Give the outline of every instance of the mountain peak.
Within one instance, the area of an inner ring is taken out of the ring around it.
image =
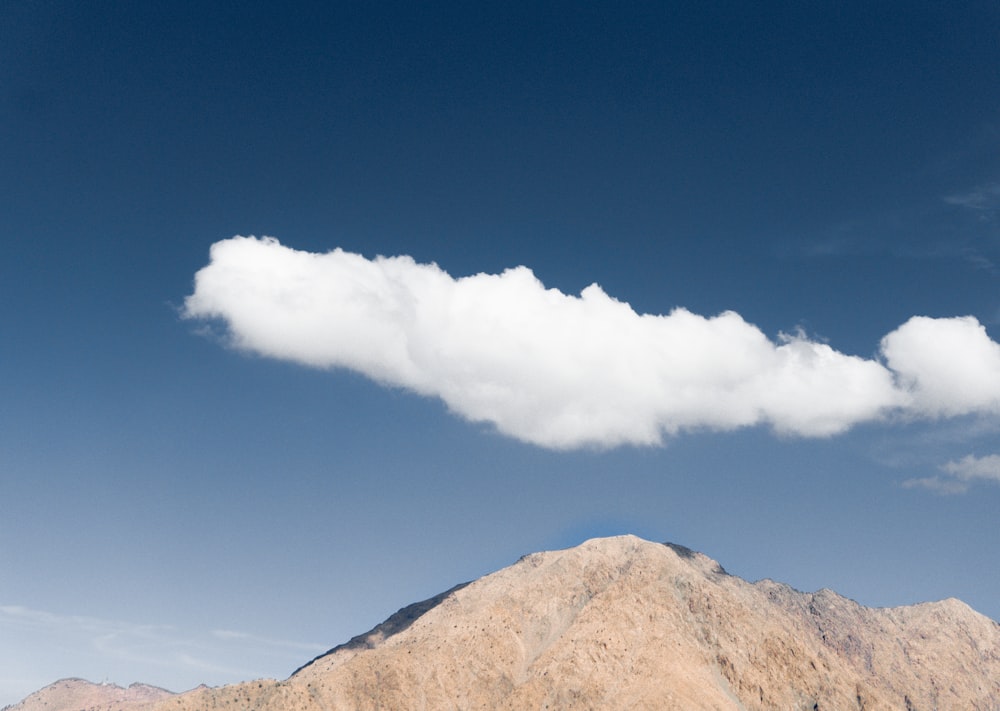
[[[726,573],[715,560],[684,546],[649,542],[634,536],[591,539],[574,548],[529,554],[508,567],[399,610],[380,625],[300,667],[285,682],[263,681],[189,692],[158,705],[155,711],[250,707],[261,711],[398,708],[570,708],[745,709],[804,708],[871,709],[926,708],[995,709],[1000,702],[1000,626],[956,600],[893,608],[868,608],[827,589],[807,594],[768,579],[752,583]]]

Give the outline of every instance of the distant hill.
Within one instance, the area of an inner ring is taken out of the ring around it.
[[[304,665],[285,681],[261,680],[212,689],[202,688],[154,702],[155,711],[200,711],[204,709],[237,709],[323,711],[334,709],[714,709],[1000,710],[1000,625],[955,599],[898,608],[869,609],[827,590],[806,594],[769,579],[752,584],[726,573],[716,561],[683,547],[624,536],[592,540],[572,549],[528,555],[507,568],[399,611],[384,623]],[[114,708],[130,711],[151,707],[123,702]],[[76,711],[79,706],[44,707],[49,711]],[[40,706],[18,706],[16,711],[35,711]]]
[[[172,692],[156,687],[137,683],[125,688],[112,684],[97,684],[78,678],[60,680],[32,694],[17,704],[5,707],[4,711],[117,711],[121,709],[132,711],[147,711],[159,701],[174,696]]]

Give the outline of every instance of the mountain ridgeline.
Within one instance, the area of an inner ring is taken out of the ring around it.
[[[897,710],[1000,711],[1000,625],[954,599],[895,608],[866,608],[829,590],[806,594],[768,579],[753,584],[726,573],[716,561],[681,546],[653,543],[631,536],[590,540],[572,549],[527,555],[512,566],[403,609],[378,626],[300,667],[286,681],[260,680],[216,688],[201,687],[183,694],[114,703],[121,711],[200,711],[209,709],[299,711],[402,709],[568,709]],[[13,707],[11,711],[75,711],[88,705],[39,705],[40,691]]]

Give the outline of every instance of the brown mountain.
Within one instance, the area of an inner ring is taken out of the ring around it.
[[[715,561],[680,546],[651,543],[631,536],[592,540],[572,549],[528,555],[512,566],[400,611],[381,625],[303,666],[285,681],[262,680],[213,689],[204,688],[160,701],[156,711],[239,709],[325,711],[336,709],[684,709],[923,709],[1000,710],[1000,625],[956,600],[885,609],[865,608],[826,589],[810,595],[768,580],[752,584],[726,573]]]

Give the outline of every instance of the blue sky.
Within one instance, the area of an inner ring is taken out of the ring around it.
[[[74,3],[34,1],[0,8],[0,315],[0,705],[65,675],[181,688],[260,676],[284,677],[306,659],[372,626],[400,607],[513,562],[522,554],[625,531],[701,549],[744,578],[772,577],[808,591],[828,586],[867,605],[893,605],[954,596],[1000,619],[1000,360],[1000,297],[1000,13],[994,3],[691,4],[509,3],[488,9],[467,4],[325,3]]]

